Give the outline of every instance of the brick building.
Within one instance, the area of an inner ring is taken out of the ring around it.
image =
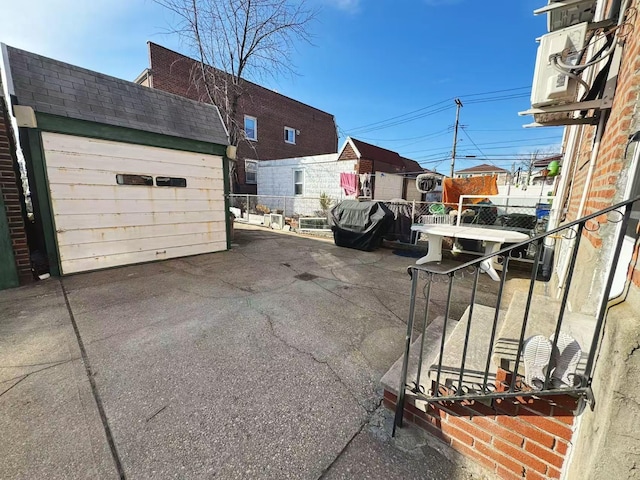
[[[25,228],[26,218],[24,214],[24,208],[22,188],[19,169],[15,154],[15,143],[9,122],[7,107],[0,84],[0,205],[1,209],[0,215],[0,289],[12,287],[29,282],[32,278],[30,259],[30,255]]]
[[[610,478],[636,478],[640,444],[637,433],[640,426],[640,384],[637,380],[640,369],[640,241],[640,199],[622,210],[630,214],[630,221],[623,231],[622,215],[610,212],[587,221],[579,236],[570,232],[547,238],[553,246],[551,279],[532,307],[547,319],[555,316],[553,309],[562,302],[564,312],[593,319],[596,311],[603,323],[592,344],[593,370],[587,379],[588,393],[581,407],[578,395],[564,395],[559,391],[526,397],[500,397],[500,385],[511,384],[514,377],[511,372],[498,368],[493,399],[428,402],[416,401],[405,406],[403,417],[446,443],[456,455],[467,457],[502,479],[531,478],[593,479]],[[536,125],[565,125],[562,164],[553,202],[549,229],[581,219],[622,202],[634,200],[640,192],[640,0],[586,0],[579,2],[550,2],[538,12],[547,14],[550,33],[587,22],[585,41],[566,50],[584,52],[579,73],[581,80],[572,97],[539,105],[524,113],[534,115]],[[385,387],[384,404],[393,409],[399,398],[396,389]],[[553,61],[555,51],[538,57],[537,71]],[[615,250],[620,238],[622,247],[619,256]],[[454,396],[444,387],[440,395]],[[557,35],[555,44],[566,48]],[[558,85],[549,81],[543,86]]]
[[[236,121],[238,125],[244,125],[244,139],[239,142],[234,180],[234,192],[256,194],[256,161],[299,157],[337,152],[337,144],[338,140],[335,121],[333,115],[297,101],[248,81],[243,81]],[[187,97],[199,101],[210,102],[202,83],[197,80],[197,61],[148,41],[150,65],[135,81],[139,84]]]

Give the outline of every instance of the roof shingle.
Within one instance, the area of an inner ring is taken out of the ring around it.
[[[137,84],[11,47],[7,47],[16,96],[19,104],[29,106],[38,112],[101,123],[223,145],[229,144],[225,128],[216,107],[145,87]]]

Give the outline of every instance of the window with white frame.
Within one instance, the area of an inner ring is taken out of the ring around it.
[[[297,195],[303,195],[304,193],[304,171],[302,170],[295,170],[294,173],[294,194]]]
[[[251,116],[245,115],[244,118],[244,127],[245,135],[247,139],[257,141],[257,118]]]
[[[257,161],[253,160],[245,160],[245,184],[257,184]]]
[[[284,129],[284,139],[285,143],[291,144],[295,144],[296,142],[296,130],[290,127],[285,126]]]

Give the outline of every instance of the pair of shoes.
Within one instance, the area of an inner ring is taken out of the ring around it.
[[[579,343],[566,333],[560,332],[556,343],[556,347],[552,352],[553,335],[548,339],[541,335],[537,335],[530,338],[525,342],[523,353],[525,368],[525,383],[535,390],[541,390],[544,386],[547,368],[551,368],[551,383],[554,388],[566,388],[574,385],[575,374],[582,352]]]

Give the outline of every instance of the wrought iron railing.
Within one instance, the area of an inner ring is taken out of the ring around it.
[[[410,305],[405,346],[397,399],[394,428],[402,425],[404,407],[408,395],[426,403],[446,401],[475,400],[567,394],[591,398],[590,388],[598,344],[609,300],[616,267],[634,203],[640,201],[639,196],[546,232],[517,244],[510,245],[494,253],[461,264],[444,262],[410,266],[407,270],[411,277]],[[556,352],[564,324],[589,324],[588,334],[584,338],[582,356],[572,376],[571,384],[559,386],[552,381],[550,366],[536,385],[529,384],[523,371],[523,350],[527,339],[537,328],[535,321],[529,322],[532,312],[537,314],[542,307],[550,335],[551,352]],[[600,296],[587,314],[569,311],[567,305],[581,242],[588,233],[599,236],[602,241],[611,246]],[[553,263],[553,253],[557,242],[570,242],[567,277],[557,299],[553,296],[543,305],[532,303],[545,295]],[[452,355],[447,355],[446,348],[453,315],[460,312],[461,295],[467,295],[463,303],[467,308],[457,327],[462,330],[455,337],[461,342],[451,346]],[[440,317],[438,344],[425,348],[426,330],[436,314]],[[496,283],[481,273],[489,261],[502,263],[502,271]],[[521,256],[524,251],[535,251],[530,273],[522,271],[523,263],[517,262],[510,268],[510,260]],[[514,307],[505,320],[506,297],[520,294],[520,309]],[[421,322],[421,342],[412,348],[414,327]],[[507,283],[508,276],[525,285],[520,293]],[[510,336],[500,337],[505,322],[509,322]],[[478,323],[476,311],[484,311],[483,325]],[[435,357],[427,359],[428,351],[435,351]],[[572,315],[583,315],[578,323]]]

